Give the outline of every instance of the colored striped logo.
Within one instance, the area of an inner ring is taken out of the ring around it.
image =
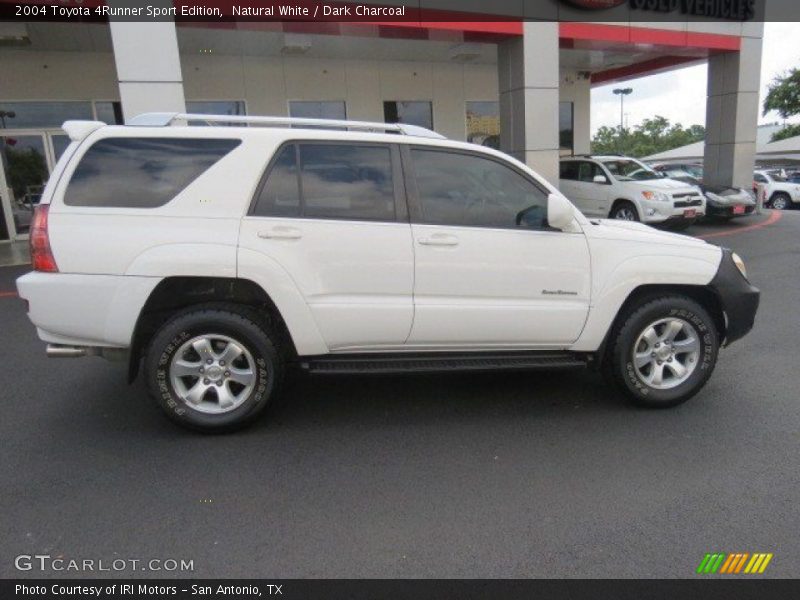
[[[695,573],[700,574],[760,574],[764,572],[773,557],[773,553],[706,553]]]

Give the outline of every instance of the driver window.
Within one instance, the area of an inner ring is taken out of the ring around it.
[[[593,183],[594,177],[598,173],[597,168],[593,163],[587,162],[581,162],[579,169],[579,181],[589,183]]]
[[[412,149],[411,153],[422,214],[422,222],[432,224],[501,228],[515,228],[519,227],[541,229],[546,227],[548,193],[518,172],[499,161],[470,154],[433,150]]]

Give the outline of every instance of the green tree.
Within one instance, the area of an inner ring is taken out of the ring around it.
[[[662,116],[655,116],[642,122],[632,129],[623,129],[621,137],[619,128],[600,127],[592,141],[592,151],[599,154],[620,152],[635,157],[643,157],[679,147],[703,140],[705,136],[705,128],[700,125],[693,125],[686,129],[682,124],[671,124],[669,120]]]
[[[800,114],[800,68],[793,68],[781,75],[774,78],[772,82],[768,87],[768,92],[763,105],[763,115],[775,110],[784,120]],[[772,135],[772,141],[777,141],[800,135],[800,125],[789,125]]]

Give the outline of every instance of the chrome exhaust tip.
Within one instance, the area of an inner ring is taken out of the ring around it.
[[[88,348],[84,347],[71,346],[52,344],[47,344],[46,353],[49,358],[77,358],[89,355]]]

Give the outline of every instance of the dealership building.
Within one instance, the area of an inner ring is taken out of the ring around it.
[[[0,123],[2,138],[0,241],[26,237],[30,210],[68,140],[58,126],[66,119],[94,119],[116,124],[143,112],[164,111],[338,118],[373,121],[400,121],[428,127],[452,139],[497,146],[533,167],[552,182],[558,182],[558,156],[590,152],[590,93],[592,86],[628,80],[701,62],[709,63],[705,154],[706,178],[711,182],[749,187],[756,145],[763,23],[755,21],[697,21],[673,12],[657,22],[641,22],[641,13],[625,4],[609,10],[614,22],[586,22],[589,13],[563,0],[510,1],[535,11],[539,21],[433,21],[350,23],[107,21],[48,22],[40,19],[0,23]]]

